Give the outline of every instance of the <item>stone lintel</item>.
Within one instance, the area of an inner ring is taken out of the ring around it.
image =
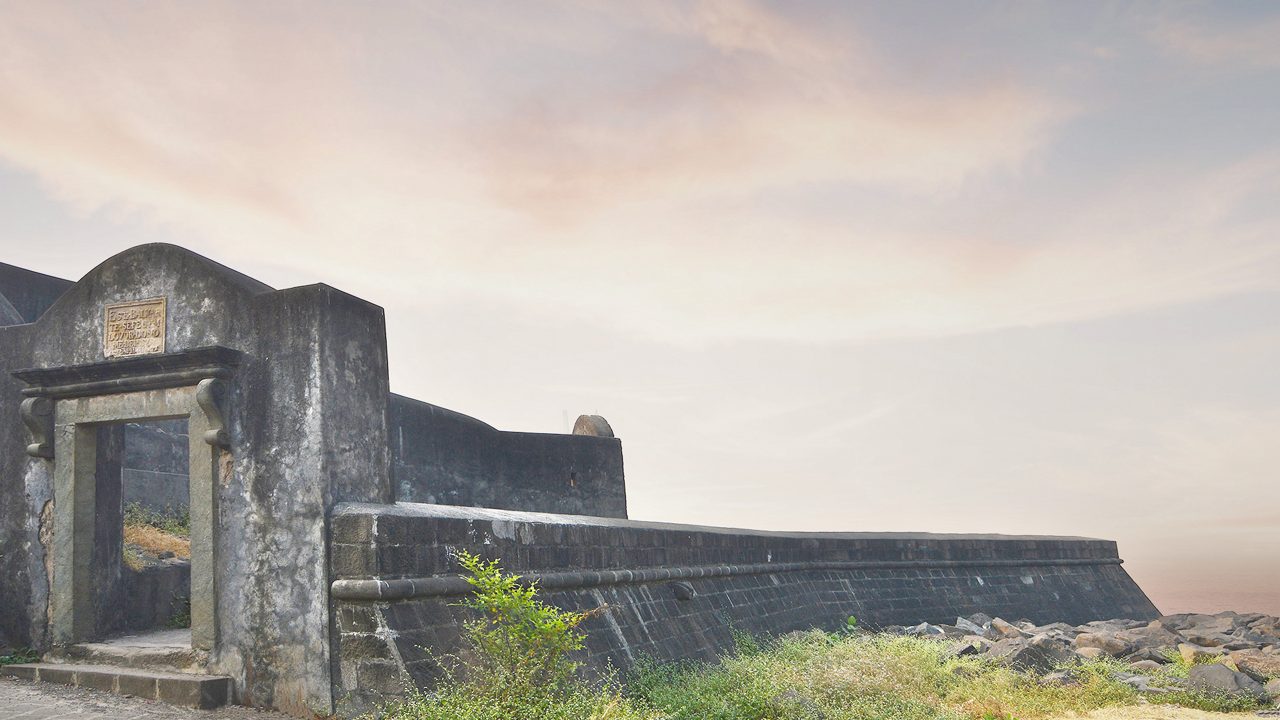
[[[169,388],[193,385],[207,378],[228,378],[244,358],[243,352],[222,346],[208,346],[169,354],[137,357],[58,367],[17,370],[11,374],[29,385],[21,392],[28,397],[71,398]]]

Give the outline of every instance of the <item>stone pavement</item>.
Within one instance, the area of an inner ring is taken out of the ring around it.
[[[35,683],[0,677],[0,720],[288,720],[284,715],[235,706],[214,710],[198,710],[174,707],[156,702],[50,683]]]

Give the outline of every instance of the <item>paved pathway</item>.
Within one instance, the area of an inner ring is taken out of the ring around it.
[[[156,702],[50,683],[35,683],[0,677],[0,720],[291,720],[282,715],[240,707],[229,707],[208,711],[178,708]]]

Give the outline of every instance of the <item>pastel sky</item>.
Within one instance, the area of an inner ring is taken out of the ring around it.
[[[562,432],[579,412],[602,413],[623,437],[632,517],[778,529],[1049,533],[1115,538],[1132,573],[1163,610],[1280,610],[1280,5],[1268,2],[1015,2],[771,3],[736,0],[616,2],[0,2],[0,260],[73,279],[120,249],[150,241],[176,242],[279,287],[323,281],[386,307],[394,390],[474,415],[505,429]]]

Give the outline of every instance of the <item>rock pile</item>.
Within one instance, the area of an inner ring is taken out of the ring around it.
[[[1260,702],[1280,701],[1280,617],[1226,612],[1214,615],[1186,614],[1164,616],[1150,622],[1121,619],[1091,622],[1077,627],[1060,622],[1041,626],[1025,620],[1011,622],[981,614],[956,619],[953,625],[923,623],[918,626],[885,628],[891,632],[954,641],[949,651],[952,656],[981,655],[1042,675],[1042,683],[1073,683],[1071,674],[1060,670],[1079,659],[1095,659],[1105,656],[1126,662],[1130,671],[1116,672],[1116,678],[1147,694],[1189,689],[1252,698]],[[1161,670],[1180,659],[1190,666],[1185,680]]]

